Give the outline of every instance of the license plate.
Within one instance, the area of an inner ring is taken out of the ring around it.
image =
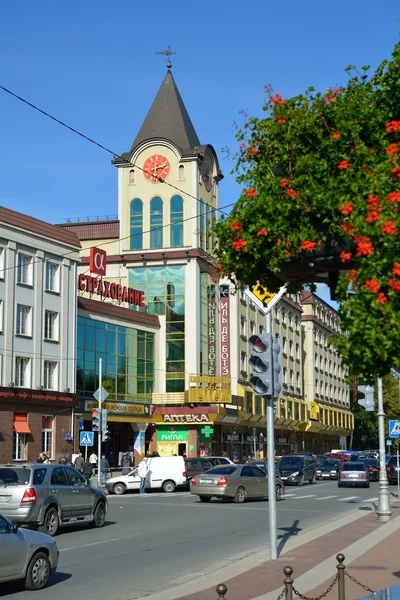
[[[10,498],[10,496],[0,495],[0,502],[9,502]]]
[[[206,479],[200,478],[202,479],[199,479],[200,484],[213,484],[214,480],[212,479]]]
[[[399,471],[400,469],[400,467],[395,467],[395,471]]]
[[[323,472],[322,477],[330,477],[330,474],[326,473],[324,473]]]
[[[289,479],[285,476],[281,476],[280,479],[282,480],[286,480]]]

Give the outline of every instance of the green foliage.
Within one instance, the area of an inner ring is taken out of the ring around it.
[[[289,291],[301,289],[306,282],[319,282],[319,274],[331,270],[341,271],[337,291],[344,334],[333,341],[351,372],[368,378],[389,373],[392,366],[400,367],[400,245],[398,208],[400,201],[400,124],[400,44],[397,44],[390,62],[384,61],[371,76],[367,66],[358,73],[352,65],[347,70],[350,76],[347,86],[320,93],[311,88],[301,95],[284,100],[267,86],[263,118],[249,117],[237,136],[240,146],[235,172],[243,191],[230,216],[216,223],[217,257],[224,273],[239,285],[253,286],[258,281],[270,291],[277,291],[285,279],[290,281]],[[288,268],[295,277],[285,278]]]

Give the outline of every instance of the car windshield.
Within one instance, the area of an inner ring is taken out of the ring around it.
[[[367,465],[368,466],[378,466],[379,464],[378,460],[376,459],[362,459],[363,464]]]
[[[289,466],[293,466],[300,467],[302,464],[302,459],[299,457],[285,457],[280,460],[279,465],[280,467]]]
[[[365,469],[364,463],[358,462],[359,463],[352,462],[354,463],[348,462],[344,464],[343,469],[345,471],[364,471]]]
[[[31,472],[31,467],[0,467],[0,486],[19,485],[28,485],[30,480]]]
[[[236,465],[231,465],[233,466],[222,466],[213,468],[208,470],[207,473],[208,474],[229,475],[236,471],[237,467]]]
[[[339,466],[339,462],[331,459],[327,459],[329,460],[324,460],[322,464],[323,467],[327,467],[338,468]]]

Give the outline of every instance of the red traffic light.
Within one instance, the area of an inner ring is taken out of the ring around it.
[[[91,412],[92,412],[92,416],[98,417],[100,413],[99,414],[99,409],[97,408],[93,408]]]
[[[255,352],[259,353],[263,353],[267,351],[268,349],[268,345],[267,345],[269,341],[267,337],[263,336],[254,335],[249,338],[249,343],[251,347]]]

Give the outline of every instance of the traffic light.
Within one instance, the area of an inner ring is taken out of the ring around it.
[[[272,343],[272,354],[273,376],[273,397],[278,398],[282,395],[282,352],[280,340],[278,337],[274,337]]]
[[[92,431],[100,431],[100,423],[101,419],[100,416],[100,412],[98,408],[93,408],[92,411]]]
[[[249,338],[249,342],[252,352],[249,363],[253,370],[254,374],[250,379],[249,383],[257,395],[273,395],[273,390],[272,341],[272,334],[261,334],[259,335],[254,335]]]
[[[105,409],[101,409],[101,423],[102,441],[106,441],[109,440],[110,434],[108,427],[107,417],[108,413],[109,412]]]
[[[358,404],[364,407],[367,412],[374,412],[375,408],[374,395],[374,387],[368,385],[366,386],[361,385],[357,387],[358,392],[363,395],[364,398],[358,399]]]

